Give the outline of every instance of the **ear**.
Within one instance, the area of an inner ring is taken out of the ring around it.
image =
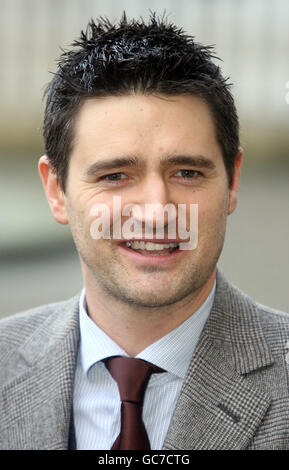
[[[240,178],[242,165],[243,155],[243,151],[241,147],[238,148],[238,153],[235,161],[235,165],[233,174],[232,183],[229,192],[228,213],[229,216],[235,209],[237,205],[237,198],[239,187]]]
[[[65,203],[65,196],[63,191],[60,186],[55,170],[53,169],[47,156],[45,155],[39,159],[38,168],[39,172],[47,199],[51,209],[53,215],[56,221],[61,224],[68,224],[68,221]]]

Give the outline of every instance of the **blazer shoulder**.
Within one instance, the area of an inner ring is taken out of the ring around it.
[[[65,312],[71,312],[75,307],[79,298],[79,293],[73,297],[67,300],[58,302],[51,303],[35,307],[25,311],[13,314],[0,320],[0,362],[2,362],[7,354],[11,354],[13,350],[18,349],[23,344],[39,329],[50,328],[53,324],[57,327],[57,323],[61,323],[62,320],[65,321]]]
[[[256,365],[256,349],[258,352],[260,365],[262,362],[261,358],[267,358],[267,362],[278,356],[283,355],[286,350],[289,339],[289,314],[262,304],[258,302],[233,284],[225,279],[221,272],[217,272],[217,285],[215,298],[215,302],[213,308],[215,318],[210,327],[210,334],[214,336],[218,335],[223,340],[229,336],[233,344],[237,345],[236,354],[236,360],[239,360],[240,350],[242,359],[239,365],[242,371],[253,369]],[[245,368],[244,357],[246,357],[247,365]],[[251,345],[251,346],[244,349],[243,345]]]
[[[262,328],[267,340],[270,344],[272,349],[276,350],[280,346],[283,350],[284,346],[289,349],[289,313],[275,309],[259,303],[256,303]]]
[[[264,305],[254,299],[231,282],[227,281],[222,273],[218,269],[217,278],[218,295],[220,296],[223,305],[225,303],[226,308],[233,311],[240,310],[243,312],[249,310],[253,312],[256,309],[261,318],[264,325],[270,325],[274,324],[286,329],[289,327],[289,313]]]
[[[256,301],[256,305],[262,317],[263,321],[264,324],[268,325],[277,324],[281,327],[289,328],[289,313],[276,309],[270,307],[257,302]]]

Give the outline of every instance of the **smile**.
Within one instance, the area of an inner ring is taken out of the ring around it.
[[[144,254],[166,256],[170,254],[179,248],[179,243],[157,243],[149,241],[150,242],[142,241],[127,241],[126,243],[126,247],[131,249],[141,254],[146,255]]]
[[[166,267],[173,266],[181,256],[185,256],[186,252],[179,249],[179,240],[126,240],[117,245],[123,255],[135,265],[144,266],[151,266]]]

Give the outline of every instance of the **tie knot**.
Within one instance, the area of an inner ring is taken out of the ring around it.
[[[118,385],[121,401],[135,402],[142,406],[145,392],[149,380],[152,373],[157,373],[164,372],[162,369],[148,362],[140,359],[116,356],[105,359],[104,362],[110,373]]]

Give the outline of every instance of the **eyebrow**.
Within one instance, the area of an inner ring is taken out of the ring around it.
[[[175,156],[171,156],[162,160],[161,162],[162,166],[167,167],[167,166],[176,165],[186,165],[194,167],[212,169],[210,170],[216,169],[216,164],[210,159],[201,155],[196,155],[192,156],[186,155],[177,155]]]
[[[94,176],[96,173],[104,171],[108,171],[113,170],[120,167],[135,166],[139,166],[139,160],[135,157],[119,157],[109,160],[103,160],[94,163],[87,168],[85,172],[86,176]]]
[[[115,170],[115,169],[123,167],[139,167],[143,165],[145,160],[130,156],[128,157],[117,157],[110,160],[103,160],[95,162],[86,169],[85,173],[87,177],[91,177],[99,172]],[[214,162],[208,158],[201,155],[190,156],[186,155],[177,155],[173,156],[170,156],[161,160],[161,167],[168,167],[174,165],[185,165],[193,167],[212,169],[210,170],[217,168]]]

